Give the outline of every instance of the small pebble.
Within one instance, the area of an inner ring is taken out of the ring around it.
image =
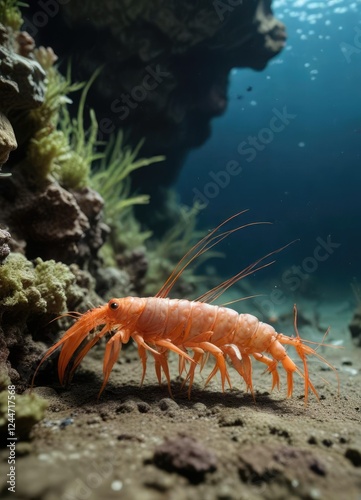
[[[361,452],[359,449],[353,448],[348,448],[345,453],[345,457],[356,467],[361,467]]]
[[[122,481],[116,480],[111,483],[111,489],[114,491],[120,491],[123,487],[123,483],[121,482]]]
[[[62,419],[59,424],[60,429],[63,429],[69,425],[73,424],[74,421],[73,418],[67,417],[63,419]]]
[[[168,439],[162,444],[156,448],[154,455],[154,462],[157,467],[172,472],[176,472],[188,478],[191,483],[196,484],[204,480],[204,475],[208,472],[214,472],[217,468],[217,459],[214,453],[206,448],[203,444],[192,437],[184,435],[180,435],[172,439]]]
[[[341,371],[348,374],[352,376],[354,376],[358,374],[358,370],[349,366],[341,366]]]
[[[130,413],[133,411],[138,409],[137,406],[137,404],[133,401],[128,401],[123,403],[116,409],[116,413]]]
[[[162,411],[173,410],[173,411],[179,409],[179,405],[173,400],[169,398],[164,398],[160,400],[158,405],[159,407]]]
[[[138,411],[141,413],[147,413],[151,410],[151,406],[148,403],[144,402],[138,402],[137,405]]]
[[[347,366],[351,366],[353,364],[351,360],[346,358],[345,357],[342,361],[342,365]]]

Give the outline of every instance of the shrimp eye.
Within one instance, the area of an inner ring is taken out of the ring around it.
[[[120,305],[116,302],[111,302],[109,305],[110,308],[114,310],[116,310],[119,306]]]

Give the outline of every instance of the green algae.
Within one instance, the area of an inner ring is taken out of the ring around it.
[[[23,22],[22,13],[21,15],[20,7],[27,7],[26,3],[16,0],[0,0],[0,23],[6,26],[10,27],[15,31],[19,30]]]
[[[3,310],[25,314],[43,314],[47,313],[56,314],[60,313],[66,310],[68,297],[74,293],[72,286],[75,282],[75,276],[66,265],[53,260],[43,261],[38,257],[34,262],[34,264],[26,259],[26,257],[18,253],[12,253],[0,267],[0,311]]]
[[[15,386],[12,385],[9,377],[5,370],[0,370],[0,436],[9,437],[8,428],[9,418],[8,411],[9,407],[15,410],[14,416],[15,428],[15,437],[22,439],[27,439],[33,426],[38,422],[43,419],[48,404],[46,400],[42,398],[38,395],[33,393],[19,394],[13,394]],[[10,407],[8,400],[9,395],[14,396],[10,399],[14,403]]]

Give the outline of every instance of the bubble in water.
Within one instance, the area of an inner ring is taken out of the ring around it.
[[[298,147],[303,148],[305,147],[305,142],[299,142],[298,145]]]
[[[314,74],[318,74],[318,70],[314,69],[315,70],[311,70],[310,73],[311,74],[316,75]]]
[[[305,63],[304,66],[305,67],[307,68],[310,67],[310,63]]]
[[[257,101],[253,100],[251,101],[250,102],[251,107],[252,106],[256,106],[257,105]]]

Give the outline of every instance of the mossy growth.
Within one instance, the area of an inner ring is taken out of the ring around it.
[[[0,0],[0,23],[6,26],[10,27],[15,31],[19,30],[22,24],[23,24],[23,20],[20,9],[22,7],[27,7],[26,3],[16,0]]]
[[[100,73],[101,69],[100,67],[92,76],[84,87],[79,102],[77,117],[72,119],[67,107],[63,106],[60,111],[59,126],[69,146],[67,154],[59,157],[53,170],[54,175],[61,185],[68,189],[78,189],[90,185],[90,179],[91,167],[94,161],[99,159],[103,159],[105,154],[97,151],[97,141],[98,125],[94,111],[91,109],[89,113],[90,117],[90,125],[87,132],[84,127],[84,112],[86,99],[88,92],[94,81]]]
[[[15,398],[16,418],[16,436],[23,440],[28,438],[32,427],[44,417],[45,411],[48,405],[47,401],[36,394],[30,394],[16,394]],[[8,416],[8,391],[6,390],[0,393],[0,436],[6,434],[7,434]]]
[[[8,414],[9,404],[9,395],[14,396],[12,408],[15,408],[16,430],[16,437],[22,440],[28,439],[31,429],[35,424],[43,419],[46,409],[48,405],[47,401],[36,394],[14,394],[15,387],[11,382],[5,364],[0,366],[0,439],[8,435],[8,428],[9,418]]]
[[[71,163],[78,178],[81,170],[81,180],[78,184],[85,183],[89,172],[88,167],[85,172],[83,167],[84,157],[80,157],[78,151],[72,149],[71,135],[73,130],[69,125],[70,120],[67,105],[72,102],[67,95],[84,87],[84,83],[71,83],[70,68],[65,78],[60,74],[56,67],[46,65],[47,85],[44,102],[39,108],[30,111],[31,126],[34,131],[33,135],[29,142],[27,150],[27,163],[31,165],[30,173],[36,183],[48,179],[50,174],[61,182],[62,165],[66,167]]]
[[[16,436],[21,439],[24,439],[28,438],[30,431],[34,424],[43,419],[47,404],[46,400],[35,394],[15,394],[16,424]],[[9,391],[9,387],[14,388],[5,369],[0,370],[0,436],[7,434],[8,436],[8,411],[9,405],[8,401]]]
[[[58,167],[56,165],[67,159],[70,153],[67,139],[62,131],[48,127],[38,130],[30,141],[27,151],[27,160],[31,165],[32,172],[37,182],[45,179]]]
[[[76,278],[66,265],[53,260],[43,261],[39,258],[34,261],[34,264],[26,259],[26,257],[18,253],[12,253],[0,267],[0,310],[27,315],[32,314],[58,314],[65,311],[67,306],[67,300],[74,295],[74,286]]]

